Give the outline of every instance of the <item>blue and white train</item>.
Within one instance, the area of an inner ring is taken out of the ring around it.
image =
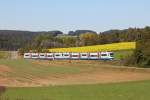
[[[114,59],[113,52],[105,52],[89,53],[84,52],[86,53],[70,53],[66,52],[68,53],[24,53],[24,59],[33,59],[48,60],[112,60]]]

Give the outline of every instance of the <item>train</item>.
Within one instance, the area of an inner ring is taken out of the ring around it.
[[[114,53],[112,52],[96,52],[86,53],[88,52],[81,53],[71,52],[73,53],[68,52],[64,53],[57,52],[59,53],[55,52],[57,53],[24,53],[24,59],[32,59],[47,60],[113,60],[114,58]]]

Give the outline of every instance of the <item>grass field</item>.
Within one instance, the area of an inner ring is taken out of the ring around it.
[[[120,50],[118,51],[112,51],[114,52],[114,56],[115,60],[118,60],[129,57],[134,53],[134,50]]]
[[[107,84],[85,85],[81,85],[63,86],[56,86],[44,87],[18,88],[7,88],[5,93],[3,94],[1,98],[2,98],[5,100],[149,100],[150,98],[150,91],[149,93],[150,87],[150,81],[142,81],[140,82],[131,82]]]
[[[125,67],[122,68],[118,66],[106,64],[108,62],[92,61],[86,61],[79,60],[73,61],[72,60],[70,64],[69,61],[63,60],[65,61],[50,61],[30,60],[22,60],[24,59],[16,60],[12,60],[7,59],[3,60],[0,60],[0,85],[15,87],[21,87],[19,86],[25,87],[40,86],[59,85],[65,85],[80,84],[84,84],[103,83],[116,82],[129,81],[146,80],[150,79],[150,73],[141,70],[141,71],[134,69],[125,68]]]
[[[51,74],[58,74],[56,73],[60,74],[71,73],[76,73],[80,72],[80,69],[77,67],[73,67],[54,64],[49,64],[49,62],[47,61],[41,61],[25,60],[21,60],[23,59],[17,60],[4,59],[0,60],[0,76],[5,78],[6,77],[8,78],[7,83],[8,85],[11,84],[12,80],[15,78],[16,82],[17,80],[16,86],[18,82],[24,83],[23,82],[31,83],[33,82],[35,78],[41,78],[45,76],[47,76]]]
[[[7,51],[0,51],[0,59],[5,59],[10,57],[10,53]]]
[[[77,47],[67,48],[63,48],[49,49],[49,52],[95,52],[110,51],[114,51],[125,50],[129,50],[137,48],[136,47],[136,43],[134,42],[123,42],[121,43],[115,43],[109,44],[99,45],[91,46]]]
[[[0,100],[149,100],[150,98],[150,69],[146,69],[128,68],[122,66],[118,66],[110,65],[103,61],[89,61],[79,60],[71,61],[61,60],[51,61],[29,60],[19,59],[15,60],[5,59],[0,59],[0,86],[4,86],[0,88]],[[134,50],[129,50],[125,51],[114,51],[115,53],[116,59],[120,59],[120,57],[132,54]]]

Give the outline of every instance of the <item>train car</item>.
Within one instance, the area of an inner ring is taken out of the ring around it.
[[[54,53],[54,59],[60,60],[58,59],[63,59],[63,53]]]
[[[80,59],[83,60],[88,60],[89,58],[89,53],[80,53]]]
[[[46,59],[47,54],[45,53],[39,53],[39,59]]]
[[[89,59],[92,60],[99,60],[100,58],[99,54],[101,53],[90,53],[89,55]]]
[[[31,58],[34,59],[39,59],[39,53],[31,53]]]
[[[100,59],[103,60],[113,60],[114,59],[114,55],[113,52],[101,52],[101,54]]]
[[[70,60],[68,59],[75,60],[112,60],[114,59],[113,52],[105,52],[89,53],[84,52],[86,53],[71,53],[67,52],[65,53],[24,53],[24,59],[38,59],[45,60],[43,59],[48,60]]]
[[[50,60],[54,60],[54,53],[46,53],[46,59]]]
[[[71,53],[62,53],[62,56],[64,60],[71,59]]]
[[[31,59],[32,57],[31,53],[24,53],[24,59]]]
[[[80,60],[80,53],[71,53],[71,59],[74,60]]]

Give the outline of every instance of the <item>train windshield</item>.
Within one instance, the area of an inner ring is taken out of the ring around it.
[[[114,57],[114,53],[110,53],[110,56],[113,57]]]

